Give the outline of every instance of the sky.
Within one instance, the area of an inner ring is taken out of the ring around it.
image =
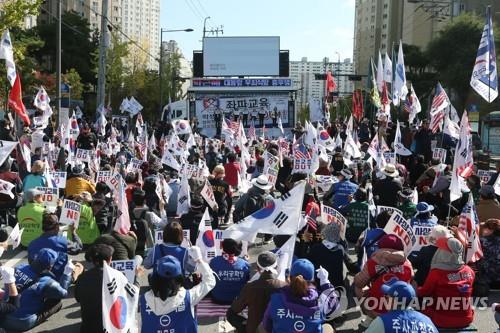
[[[204,18],[210,16],[207,22],[207,29],[223,26],[224,36],[280,36],[280,49],[290,51],[290,60],[299,60],[303,57],[308,57],[308,61],[320,61],[325,57],[329,57],[331,61],[337,61],[337,51],[341,59],[352,58],[354,30],[354,14],[355,0],[160,0],[161,4],[160,21],[160,27],[164,29],[180,29],[193,28],[194,32],[176,32],[163,34],[163,40],[176,40],[184,55],[187,59],[192,60],[192,50],[201,50]]]

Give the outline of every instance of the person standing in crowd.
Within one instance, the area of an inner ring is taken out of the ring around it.
[[[263,106],[261,106],[258,111],[259,123],[259,127],[261,127],[261,129],[264,125],[264,123],[267,111],[266,110]]]
[[[343,169],[338,177],[339,182],[333,184],[329,190],[323,197],[323,202],[328,205],[329,205],[338,210],[349,203],[349,198],[358,190],[358,185],[350,181],[353,176],[351,170],[347,169]]]
[[[201,283],[188,290],[184,289],[183,284],[184,276],[181,264],[177,258],[169,255],[163,257],[154,265],[154,269],[150,280],[151,290],[141,295],[139,301],[140,307],[142,332],[152,332],[160,330],[170,329],[176,332],[196,332],[198,326],[195,313],[195,306],[213,289],[216,284],[216,279],[209,265],[203,261],[201,252],[198,247],[191,247],[189,250],[189,257],[198,265],[201,275]],[[167,314],[171,319],[166,326],[162,318]]]
[[[490,185],[483,185],[479,192],[480,197],[479,202],[477,202],[476,210],[480,222],[484,222],[490,219],[500,218],[500,205],[496,198],[494,187]]]
[[[43,213],[42,228],[43,234],[29,243],[28,250],[28,261],[31,263],[42,248],[48,248],[57,252],[58,257],[52,268],[52,272],[58,280],[62,275],[65,267],[68,261],[68,255],[77,255],[82,250],[83,245],[73,226],[69,226],[69,228],[73,241],[69,240],[63,236],[59,236],[59,217],[55,214],[47,212]],[[75,264],[75,273],[81,273],[83,267],[79,264]]]
[[[373,193],[376,205],[393,207],[397,206],[398,198],[398,194],[403,188],[401,183],[398,178],[399,173],[393,164],[386,164],[381,171],[384,177],[386,178],[375,181],[373,188]]]
[[[27,192],[28,190],[33,189],[37,187],[47,187],[48,185],[47,181],[44,175],[45,164],[43,161],[39,160],[33,163],[31,167],[31,172],[23,180],[23,192]]]
[[[86,122],[81,128],[80,133],[77,138],[77,143],[76,141],[77,148],[89,150],[94,150],[97,146],[97,139],[96,135],[92,132],[88,124]]]
[[[249,112],[248,108],[244,107],[246,108],[243,108],[241,112],[242,116],[242,120],[243,124],[244,127],[248,127],[248,122]]]
[[[328,272],[321,268],[317,270],[317,277],[321,283],[318,289],[314,284],[315,271],[313,265],[308,259],[298,259],[292,265],[290,270],[289,285],[285,287],[278,293],[272,295],[264,316],[262,323],[264,330],[269,333],[273,332],[288,332],[292,326],[296,329],[300,328],[308,332],[323,332],[323,325],[326,321],[327,315],[334,311],[339,305],[339,301],[336,293],[331,293],[328,297],[320,298],[319,296],[321,292],[333,287],[328,280]],[[291,313],[291,316],[285,316],[284,313]]]
[[[423,310],[424,315],[429,316],[438,329],[443,328],[452,328],[456,329],[468,327],[472,323],[474,316],[474,311],[470,303],[460,302],[458,307],[453,307],[437,306],[437,298],[442,297],[452,297],[469,300],[472,296],[475,273],[462,259],[464,247],[458,239],[445,237],[436,239],[437,250],[432,259],[430,271],[423,285],[417,289],[417,293],[418,297],[432,297],[435,302]]]
[[[212,218],[212,229],[218,229],[221,219],[225,225],[229,220],[229,216],[232,206],[232,194],[229,185],[223,180],[225,176],[225,168],[221,165],[217,165],[214,169],[212,173],[212,177],[208,180],[211,186],[214,194],[214,198],[217,204],[217,209],[213,209],[209,206],[209,211]]]
[[[286,286],[286,282],[276,279],[277,275],[277,258],[275,254],[266,250],[257,256],[257,269],[258,279],[248,283],[244,286],[239,295],[233,302],[227,312],[227,318],[228,322],[235,327],[238,333],[252,333],[256,331],[263,318],[265,311],[270,299],[271,295],[279,291],[282,287]],[[248,319],[238,314],[248,307]]]
[[[381,290],[386,297],[389,297],[391,310],[383,315],[376,318],[364,333],[391,333],[396,331],[405,327],[414,327],[419,329],[414,332],[439,332],[429,317],[415,310],[410,307],[412,301],[416,299],[416,293],[412,285],[403,281],[399,281],[396,277],[381,286]]]
[[[268,193],[273,186],[268,180],[267,176],[262,175],[252,180],[252,187],[244,194],[240,198],[235,204],[235,208],[233,212],[233,222],[237,222],[259,210],[265,206]]]
[[[228,238],[222,241],[222,255],[213,258],[210,262],[210,266],[211,268],[219,278],[214,288],[211,292],[211,296],[213,301],[218,304],[231,304],[235,298],[239,295],[241,290],[250,278],[250,266],[247,261],[239,257],[242,251],[242,242]]]
[[[87,175],[85,175],[82,165],[78,165],[72,168],[71,173],[66,182],[65,194],[67,197],[72,196],[77,196],[84,192],[88,192],[93,195],[96,191],[94,181],[89,180]]]
[[[45,207],[43,205],[43,192],[33,188],[26,191],[25,194],[25,199],[26,203],[21,207],[19,209],[17,213],[17,217],[20,228],[24,228],[24,231],[21,237],[21,245],[27,248],[31,241],[39,237],[42,233],[42,227],[43,215],[45,211]]]
[[[431,145],[431,137],[432,133],[429,127],[429,122],[427,119],[423,119],[421,128],[417,132],[414,137],[416,153],[417,154],[423,155],[426,161],[430,161],[432,156]]]
[[[224,166],[225,175],[224,177],[224,181],[233,188],[237,189],[239,181],[239,177],[241,173],[241,168],[240,164],[236,161],[236,154],[232,153],[230,153],[227,157],[227,162]]]
[[[83,272],[76,282],[75,289],[75,300],[80,303],[81,311],[81,319],[80,333],[94,332],[97,333],[104,333],[102,315],[102,294],[103,266],[104,262],[110,265],[113,255],[113,248],[105,244],[93,244],[88,250],[85,256],[86,260],[93,264],[92,268]]]
[[[272,126],[273,128],[277,127],[277,121],[279,114],[279,110],[278,112],[277,107],[274,107],[270,114],[272,121]]]
[[[191,244],[195,244],[196,242],[199,226],[200,222],[202,221],[206,206],[203,198],[199,195],[193,195],[191,198],[191,206],[188,213],[184,214],[180,217],[179,223],[181,224],[183,230],[190,230],[190,240]]]
[[[346,206],[342,210],[347,220],[347,223],[345,237],[348,242],[352,243],[356,243],[361,234],[370,226],[370,219],[369,206],[367,202],[367,194],[366,190],[362,188],[358,188],[354,195],[354,201],[352,201]]]

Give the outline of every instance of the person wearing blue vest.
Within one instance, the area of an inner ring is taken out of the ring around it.
[[[19,309],[3,318],[0,322],[0,326],[8,330],[21,331],[21,332],[28,331],[42,322],[52,315],[60,310],[62,306],[61,299],[67,296],[68,292],[67,290],[71,281],[74,266],[70,260],[66,265],[61,278],[58,282],[51,270],[58,257],[58,253],[51,249],[41,249],[35,259],[40,266],[41,272],[35,280],[21,294],[21,300]]]
[[[343,169],[338,177],[339,182],[333,184],[332,186],[324,196],[324,200],[325,204],[330,205],[337,210],[346,205],[350,203],[350,199],[357,190],[359,186],[349,180],[353,177],[351,170],[347,169]]]
[[[28,261],[31,263],[35,257],[42,248],[50,248],[58,253],[58,257],[51,270],[57,279],[61,278],[63,272],[68,260],[68,254],[75,255],[81,251],[83,247],[81,240],[76,233],[74,228],[70,225],[70,229],[73,236],[73,241],[69,241],[66,237],[59,236],[59,217],[55,214],[45,212],[43,216],[42,221],[42,228],[43,234],[29,243],[28,250]],[[78,269],[79,272],[83,271],[83,267]]]
[[[163,230],[163,243],[155,245],[152,250],[150,250],[147,256],[144,260],[143,265],[146,269],[150,269],[154,267],[159,259],[168,255],[174,256],[180,262],[182,271],[185,276],[189,275],[195,271],[196,266],[188,255],[187,249],[181,246],[184,237],[182,227],[178,222],[171,222],[166,225]]]
[[[439,332],[429,317],[409,307],[410,303],[416,298],[416,293],[413,287],[409,284],[396,278],[393,278],[385,284],[381,286],[381,291],[390,298],[389,302],[392,303],[391,310],[373,320],[365,333],[384,333],[402,332],[407,328],[411,327],[411,331],[417,333],[437,333]]]
[[[164,332],[187,333],[196,333],[198,330],[194,307],[214,288],[216,281],[210,266],[202,260],[202,254],[198,247],[194,246],[189,249],[189,255],[193,261],[197,262],[202,277],[202,281],[191,289],[187,290],[183,287],[184,281],[184,277],[180,262],[176,257],[169,255],[160,258],[154,267],[150,283],[152,289],[140,296],[139,302],[141,317],[141,324],[142,332]]]
[[[321,298],[319,294],[333,288],[328,279],[328,272],[321,267],[316,271],[321,286],[318,290],[314,285],[314,266],[308,259],[298,259],[292,265],[290,270],[289,285],[283,288],[279,293],[273,294],[267,308],[262,322],[262,326],[265,331],[269,333],[299,332],[322,333],[325,326],[331,328],[329,325],[323,325],[329,315],[335,311],[340,305],[337,293],[333,292],[323,294]]]
[[[222,255],[216,257],[211,260],[210,266],[219,279],[214,289],[212,290],[211,295],[213,301],[218,304],[231,304],[234,299],[239,295],[241,290],[250,278],[250,264],[245,260],[238,257],[242,251],[242,242],[228,238],[222,241]]]
[[[415,234],[417,238],[417,242],[419,245],[422,241],[422,239],[426,239],[427,235],[430,233],[434,226],[436,226],[438,221],[437,217],[432,214],[433,209],[434,211],[434,206],[429,204],[425,202],[419,202],[416,206],[417,213],[415,215],[411,220],[411,225]],[[409,255],[409,259],[414,258],[418,256],[420,251],[412,251]]]

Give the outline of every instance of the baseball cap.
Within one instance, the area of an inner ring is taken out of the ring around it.
[[[49,248],[43,248],[38,251],[34,258],[34,263],[36,263],[41,270],[44,270],[49,268],[54,265],[55,261],[57,260],[58,256],[57,252]]]
[[[383,294],[396,298],[400,300],[404,300],[408,303],[417,296],[416,295],[414,288],[409,284],[407,282],[401,281],[396,278],[391,279],[381,286],[381,290]]]
[[[167,278],[173,278],[182,275],[181,265],[178,259],[171,255],[167,255],[158,260],[157,264],[154,268],[154,273],[162,277]]]
[[[290,272],[290,276],[296,276],[301,275],[304,279],[308,281],[312,281],[314,278],[314,265],[309,260],[305,259],[297,259],[292,265]]]
[[[402,242],[397,236],[389,234],[382,237],[378,243],[380,249],[381,248],[385,248],[389,249],[400,250],[400,251],[404,250],[404,246]]]

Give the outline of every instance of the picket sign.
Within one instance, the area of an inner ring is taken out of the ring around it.
[[[383,152],[384,159],[387,164],[391,164],[396,165],[396,153],[394,152]]]
[[[53,181],[58,188],[66,188],[66,186],[67,172],[50,172],[50,176],[51,176]]]
[[[424,226],[414,225],[413,227],[413,231],[416,238],[416,241],[411,251],[420,251],[421,248],[428,245],[428,239],[427,237],[433,228],[432,226]]]
[[[59,192],[58,188],[42,187],[36,187],[36,189],[43,192],[43,194],[42,199],[45,207],[48,208],[56,208],[59,197]]]
[[[130,283],[134,283],[135,278],[136,264],[135,260],[115,260],[111,262],[111,267],[123,273],[129,282]]]
[[[442,164],[444,164],[446,163],[446,159],[447,153],[446,149],[440,148],[436,148],[434,149],[433,150],[433,159],[439,159]]]
[[[333,223],[337,223],[340,227],[340,235],[341,239],[345,239],[345,236],[347,224],[347,219],[339,212],[333,208],[322,203],[321,204],[321,219],[323,223],[328,224]]]
[[[395,212],[399,214],[400,215],[404,216],[404,215],[401,210],[400,210],[396,208],[387,206],[383,206],[379,205],[378,207],[377,205],[377,216],[383,211],[389,211],[391,215]]]
[[[484,184],[488,183],[491,178],[492,174],[490,171],[486,170],[478,170],[478,172],[477,174],[480,179],[482,184]]]
[[[73,224],[75,229],[77,229],[79,221],[81,209],[81,204],[77,202],[65,199],[63,203],[63,206],[59,222],[62,224],[70,225]]]
[[[417,240],[412,227],[410,221],[405,219],[402,214],[395,211],[391,216],[384,229],[384,232],[389,235],[389,234],[394,235],[399,238],[402,242],[404,247],[404,252],[407,256],[411,251],[416,243]]]
[[[99,182],[101,182],[106,183],[112,176],[113,172],[111,171],[98,171],[96,175],[96,183]]]

